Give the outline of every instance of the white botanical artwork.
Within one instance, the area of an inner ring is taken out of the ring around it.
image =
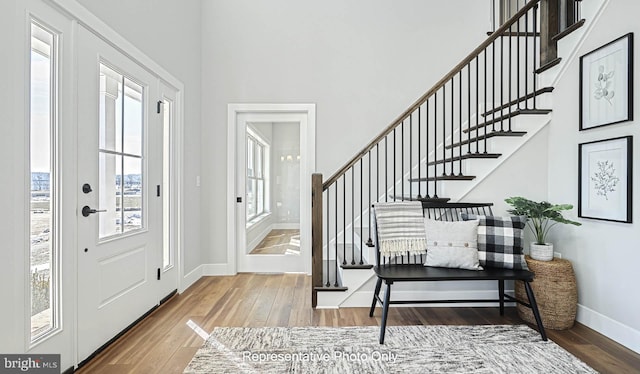
[[[620,179],[620,178],[616,176],[616,170],[612,161],[608,160],[597,161],[597,169],[591,178],[596,195],[602,196],[607,200],[609,200],[609,193],[615,192]]]
[[[631,120],[633,116],[631,107],[633,92],[631,83],[633,47],[633,34],[630,33],[586,54],[580,58],[580,129],[583,130],[595,127]]]
[[[630,176],[630,162],[632,142],[632,136],[617,138],[580,144],[580,193],[578,215],[584,217],[623,222],[630,222],[630,212],[629,208],[631,200],[630,187],[628,183]]]

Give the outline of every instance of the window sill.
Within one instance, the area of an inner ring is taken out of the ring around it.
[[[272,214],[271,212],[266,212],[254,218],[247,222],[246,227],[246,229],[250,229],[254,226],[265,220],[269,218]]]

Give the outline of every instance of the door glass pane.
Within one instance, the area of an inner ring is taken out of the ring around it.
[[[99,176],[99,210],[105,210],[98,215],[100,240],[101,239],[143,228],[143,152],[143,124],[144,114],[142,102],[143,96],[143,87],[129,79],[112,67],[100,63],[100,85],[99,158],[98,172]]]
[[[254,169],[254,143],[253,139],[249,138],[247,140],[247,176],[252,178],[255,174]]]
[[[101,210],[105,210],[105,212],[99,213],[99,237],[102,238],[108,237],[122,232],[122,190],[121,186],[122,172],[121,173],[122,156],[104,152],[100,152],[99,157],[99,177],[100,185],[98,193],[99,197],[99,206]]]
[[[143,116],[142,101],[143,97],[142,92],[143,91],[141,86],[125,78],[124,99],[124,122],[123,126],[124,138],[124,153],[132,155],[142,156],[142,130]]]
[[[30,255],[30,330],[31,342],[54,330],[56,316],[58,287],[56,280],[57,266],[57,247],[56,243],[57,223],[55,218],[56,175],[53,163],[54,138],[53,133],[56,123],[55,118],[55,61],[56,47],[54,35],[37,24],[31,23],[30,74],[30,115],[29,119],[30,147]]]
[[[124,232],[135,230],[142,228],[142,199],[143,195],[142,173],[142,166],[141,159],[128,156],[124,156],[123,186],[122,205],[124,210],[123,221]]]

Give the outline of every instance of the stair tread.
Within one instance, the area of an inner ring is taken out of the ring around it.
[[[446,158],[442,160],[431,161],[426,165],[430,166],[450,162],[454,162],[467,159],[493,159],[501,157],[503,155],[500,153],[466,153],[465,155]]]
[[[515,99],[496,108],[490,110],[482,114],[482,116],[487,116],[494,113],[508,108],[517,104],[533,98],[534,96],[538,96],[545,93],[550,93],[554,91],[554,87],[548,86],[549,87],[544,87]]]
[[[534,37],[539,37],[541,33],[535,32],[537,33],[530,32],[526,32],[522,31],[518,32],[509,32],[507,31],[502,34],[499,36],[508,37]],[[488,31],[486,36],[491,36],[494,32],[490,31]]]
[[[549,109],[517,109],[512,111],[501,116],[496,117],[479,124],[467,128],[462,131],[466,133],[494,124],[498,123],[511,118],[515,117],[519,115],[545,115],[553,111]]]
[[[574,23],[561,32],[552,37],[552,41],[557,41],[563,38],[584,25],[586,21],[585,19],[581,19],[580,21]]]
[[[454,143],[447,146],[444,148],[449,149],[457,147],[468,144],[470,142],[475,142],[495,137],[519,137],[523,136],[528,132],[524,131],[494,131],[482,135],[463,140],[462,142]]]
[[[408,180],[411,182],[415,182],[436,181],[467,181],[472,180],[476,178],[476,176],[464,175],[440,175],[442,176],[433,177],[429,177],[413,178]]]
[[[406,196],[395,196],[396,200],[405,201],[413,201],[430,202],[434,202],[445,203],[451,200],[449,199],[451,198],[429,198],[414,196],[408,196],[404,195]],[[408,180],[410,181],[414,181],[413,178]],[[389,196],[392,197],[393,199],[393,196]]]
[[[535,74],[539,74],[557,65],[561,62],[561,58],[559,57],[549,62],[535,70]]]
[[[315,290],[320,291],[346,291],[348,287],[344,287],[341,280],[336,271],[336,260],[323,260],[323,277],[322,286],[318,286],[314,287]],[[328,278],[330,280],[330,284],[328,287],[327,285]],[[327,268],[330,271],[327,275]],[[337,280],[337,286],[335,285]]]

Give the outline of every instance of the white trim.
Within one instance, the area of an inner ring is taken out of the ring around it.
[[[640,353],[640,331],[617,321],[598,312],[580,304],[578,304],[576,320],[586,326],[596,331],[638,353]]]
[[[315,145],[316,121],[315,104],[228,104],[227,159],[227,214],[229,226],[227,232],[227,274],[237,274],[236,211],[236,131],[238,115],[245,113],[250,113],[270,115],[277,114],[301,114],[306,116],[306,121],[302,121],[300,131],[301,149],[307,162],[301,164],[301,220],[300,224],[301,236],[305,242],[300,245],[306,248],[311,248],[311,194],[306,192],[311,191],[311,175],[315,168]],[[310,250],[304,252],[304,270],[308,275],[311,271],[311,259]],[[266,122],[273,122],[270,117]]]
[[[200,265],[184,276],[179,283],[178,293],[182,293],[200,279],[203,275],[203,265]]]

